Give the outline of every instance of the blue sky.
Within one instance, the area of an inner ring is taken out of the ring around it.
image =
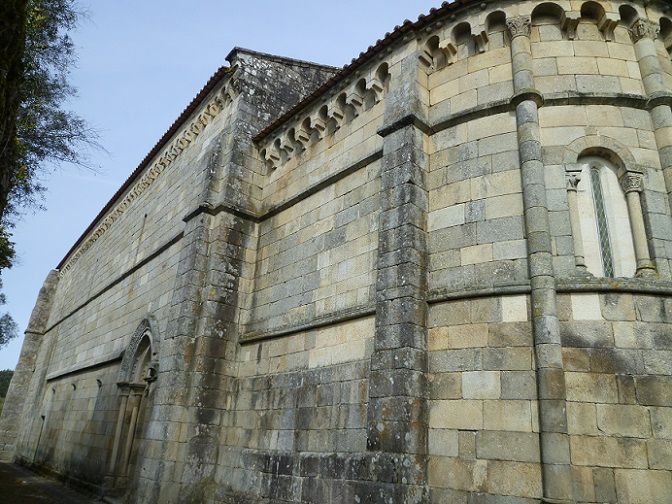
[[[101,132],[101,143],[109,153],[93,152],[91,159],[100,169],[98,174],[68,165],[42,177],[48,190],[43,201],[46,211],[26,212],[14,231],[18,255],[15,267],[3,273],[4,289],[8,299],[6,307],[16,320],[22,333],[26,326],[38,292],[49,270],[55,267],[94,217],[218,67],[225,64],[225,56],[235,46],[337,66],[344,65],[406,18],[413,20],[441,2],[424,0],[370,0],[329,2],[294,0],[283,2],[252,0],[242,2],[203,0],[180,2],[172,0],[79,1],[87,16],[72,35],[78,50],[78,67],[73,71],[71,81],[79,92],[70,106]],[[0,351],[0,369],[15,368],[22,342],[22,336]]]

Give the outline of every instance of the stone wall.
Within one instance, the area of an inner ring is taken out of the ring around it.
[[[222,109],[92,243],[66,260],[51,302],[39,301],[42,324],[26,345],[13,388],[25,391],[25,409],[16,396],[9,414],[27,419],[18,431],[3,427],[4,451],[26,462],[126,496],[129,502],[308,503],[370,502],[439,503],[668,503],[672,494],[671,298],[672,90],[672,20],[660,2],[500,0],[446,5],[414,24],[404,24],[332,79],[334,69],[240,49],[231,52],[232,71],[203,102],[222,96]],[[602,278],[594,272],[628,232],[633,278]],[[134,425],[124,476],[113,465],[129,425]],[[630,224],[613,230],[613,197]],[[139,351],[147,327],[152,334],[150,355],[142,362]],[[608,184],[589,171],[602,160],[610,173]],[[145,365],[147,384],[122,380]],[[598,237],[584,246],[586,226]],[[133,387],[146,393],[140,402]]]

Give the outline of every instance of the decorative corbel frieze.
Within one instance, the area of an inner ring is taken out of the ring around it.
[[[313,130],[316,131],[318,139],[322,139],[327,129],[326,122],[320,115],[319,111],[317,111],[310,116],[310,125]]]
[[[597,24],[598,28],[603,35],[606,41],[613,41],[614,35],[614,31],[620,20],[619,15],[612,13],[605,13],[603,17],[599,20]]]
[[[478,53],[483,53],[487,50],[488,35],[485,30],[482,30],[478,33],[472,35],[476,49],[477,49]]]
[[[366,80],[366,87],[367,91],[371,91],[373,93],[375,104],[381,101],[383,97],[385,89],[384,83],[376,76],[369,75]]]
[[[636,43],[645,38],[648,38],[654,40],[658,37],[660,29],[658,25],[648,20],[639,18],[631,26],[629,30],[632,41]]]
[[[309,124],[311,119],[307,118],[295,129],[294,134],[294,141],[299,145],[300,145],[302,150],[306,149],[310,143],[312,136],[312,131]]]
[[[569,40],[574,40],[576,37],[576,30],[580,20],[580,13],[569,12],[564,12],[561,19],[561,29],[566,32]]]
[[[531,22],[530,16],[518,16],[516,17],[511,17],[506,19],[506,26],[509,33],[511,39],[515,38],[519,36],[530,36]]]
[[[334,120],[336,124],[336,130],[339,129],[343,122],[344,122],[345,114],[340,103],[338,102],[338,98],[334,97],[327,105],[326,115],[328,119]]]
[[[663,37],[663,41],[665,48],[668,52],[668,53],[672,53],[672,33],[668,34],[666,35],[668,36]]]
[[[293,141],[293,138],[290,137],[288,132],[283,132],[278,138],[277,142],[278,146],[278,150],[288,158],[293,154],[295,149]]]
[[[281,159],[280,153],[277,149],[275,141],[271,141],[264,150],[263,158],[267,166],[271,169],[275,169],[279,166]]]
[[[425,45],[420,52],[419,57],[420,61],[427,69],[430,73],[436,71],[453,64],[457,53],[457,48],[455,44],[452,40],[447,39],[436,43],[435,41],[436,46],[432,46],[429,41]]]
[[[364,96],[360,92],[358,88],[357,84],[353,84],[346,93],[345,104],[353,108],[354,113],[354,117],[358,116],[364,104]]]
[[[272,170],[282,165],[290,159],[310,147],[312,143],[319,141],[329,134],[333,134],[337,130],[346,122],[359,114],[372,103],[376,104],[382,100],[387,89],[387,79],[389,75],[387,63],[382,62],[374,69],[359,73],[356,82],[346,82],[346,88],[317,104],[312,110],[306,110],[302,116],[297,115],[283,124],[281,133],[279,127],[272,136],[266,137],[267,142],[264,146],[260,145],[261,156],[268,167]]]
[[[457,55],[457,47],[455,43],[451,40],[447,40],[439,42],[439,48],[442,52],[445,58],[445,65],[448,66],[453,64]]]
[[[149,188],[159,176],[165,170],[187,149],[191,146],[208,125],[225,109],[228,104],[223,91],[228,85],[229,80],[222,90],[218,91],[210,101],[204,103],[191,121],[187,123],[181,131],[174,135],[163,151],[138,179],[135,183],[102,220],[68,259],[61,269],[60,274],[62,276],[73,267],[78,260],[98,239],[104,235],[107,231],[141,194]]]
[[[240,80],[235,73],[222,89],[221,94],[222,99],[225,104],[231,103],[241,92],[241,87]]]

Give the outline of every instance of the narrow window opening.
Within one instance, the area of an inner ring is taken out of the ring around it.
[[[612,278],[615,276],[614,271],[614,263],[609,228],[600,172],[600,168],[593,164],[590,168],[590,174],[594,205],[596,217],[596,222],[600,253],[603,271],[604,276]]]
[[[625,194],[622,189],[615,166],[608,160],[600,156],[589,155],[580,159],[583,167],[577,189],[577,199],[581,236],[587,271],[596,276],[609,278],[634,276],[637,268],[632,231]]]

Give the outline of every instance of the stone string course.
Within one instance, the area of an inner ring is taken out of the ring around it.
[[[667,1],[495,0],[447,4],[415,24],[404,24],[338,76],[332,68],[237,48],[228,57],[236,76],[225,75],[159,156],[58,271],[51,271],[38,298],[0,423],[0,456],[58,476],[119,502],[248,504],[315,503],[671,504],[672,498],[672,15]],[[631,228],[618,229],[614,240],[632,239],[632,278],[601,278],[589,270],[596,260],[580,232],[586,220],[580,201],[586,184],[580,177],[587,155],[613,164]]]

